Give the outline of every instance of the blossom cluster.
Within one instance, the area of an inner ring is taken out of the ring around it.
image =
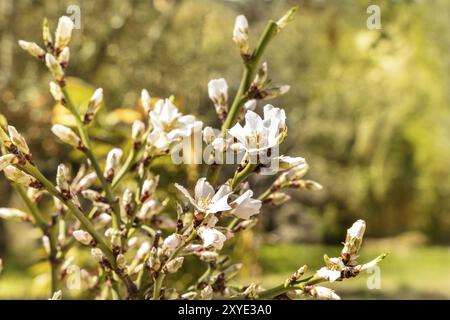
[[[315,284],[327,281],[331,282],[355,276],[364,269],[379,262],[381,257],[366,265],[358,264],[357,259],[365,228],[365,221],[359,220],[349,229],[341,255],[336,258],[325,257],[325,266],[309,277],[305,277],[306,265],[296,271],[279,287],[265,290],[255,283],[245,286],[234,285],[233,280],[242,265],[231,261],[222,250],[228,241],[256,225],[263,206],[280,206],[291,198],[283,189],[320,190],[323,186],[312,180],[303,179],[309,167],[304,157],[293,157],[267,151],[278,147],[287,137],[286,110],[267,104],[262,107],[262,117],[258,112],[258,103],[286,93],[290,88],[286,85],[271,87],[266,63],[258,64],[263,48],[252,49],[249,40],[247,19],[241,15],[236,18],[233,36],[250,78],[244,78],[233,102],[229,105],[228,85],[225,79],[210,80],[207,91],[222,124],[221,130],[204,125],[192,115],[183,115],[170,97],[154,101],[146,89],[141,90],[140,101],[146,116],[134,122],[130,129],[130,148],[126,151],[116,147],[111,149],[104,160],[95,156],[87,130],[104,104],[102,88],[95,89],[84,114],[80,114],[66,90],[66,72],[69,61],[69,46],[73,24],[67,16],[59,19],[54,42],[47,21],[43,25],[44,49],[32,42],[18,41],[21,47],[47,65],[53,78],[50,84],[50,94],[70,111],[76,122],[74,128],[55,123],[50,130],[62,141],[82,153],[85,159],[76,170],[65,163],[58,165],[55,183],[45,177],[34,162],[25,138],[12,125],[0,129],[2,148],[0,168],[25,200],[28,209],[0,208],[0,217],[34,224],[42,233],[42,242],[51,266],[52,299],[61,299],[65,294],[63,283],[74,260],[68,250],[77,245],[89,248],[95,267],[88,263],[81,271],[82,284],[87,296],[101,299],[112,298],[148,299],[279,298],[295,299],[305,297],[337,299],[337,295],[331,290]],[[151,164],[154,159],[169,155],[196,132],[202,132],[204,142],[213,146],[213,158],[232,149],[241,154],[233,175],[219,183],[221,164],[213,161],[204,176],[197,181],[192,191],[181,184],[174,183],[179,200],[174,206],[173,199],[162,197],[159,186],[160,175],[153,174]],[[183,266],[189,256],[206,265],[203,275],[181,291],[171,286],[166,277],[174,273],[187,272]],[[264,174],[268,170],[277,175],[272,184],[259,196],[252,190],[250,176]],[[277,22],[271,21],[260,43],[267,42],[287,25],[295,10],[291,10]],[[55,211],[51,213],[42,212],[43,202],[48,198],[53,199]],[[267,165],[273,161],[280,163],[275,169]]]

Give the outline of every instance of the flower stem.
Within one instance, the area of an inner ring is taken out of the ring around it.
[[[266,48],[271,40],[277,32],[277,26],[276,21],[270,20],[259,40],[257,45],[250,58],[244,62],[243,72],[241,82],[232,104],[225,120],[222,126],[221,131],[222,135],[225,137],[229,128],[231,128],[235,123],[238,117],[240,111],[243,105],[247,100],[247,93],[250,88],[252,80],[254,77],[260,60]],[[221,169],[221,165],[218,164],[211,169],[209,176],[209,181],[213,184],[215,184],[220,174]]]
[[[91,162],[96,174],[100,181],[104,190],[106,198],[111,206],[113,213],[112,217],[113,219],[113,225],[116,229],[121,225],[121,221],[119,205],[114,199],[110,184],[106,180],[101,169],[96,157],[95,156],[92,151],[92,147],[87,131],[86,127],[83,122],[65,87],[62,87],[61,89],[68,109],[72,114],[74,116],[79,134],[83,144],[85,147],[83,150],[86,156]]]
[[[48,257],[51,273],[51,289],[50,296],[59,289],[59,272],[60,260],[57,256],[58,250],[58,245],[56,224],[49,225],[45,220],[36,204],[29,198],[23,186],[16,184],[12,184],[20,196],[23,200],[29,212],[32,216],[36,224],[41,230],[43,234],[49,238],[50,252]]]

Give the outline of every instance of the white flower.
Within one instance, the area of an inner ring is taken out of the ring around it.
[[[172,140],[179,137],[185,137],[190,136],[193,128],[201,122],[195,120],[195,117],[191,115],[182,115],[178,110],[176,106],[168,99],[164,99],[157,102],[154,108],[150,113],[150,118],[154,131],[163,132],[167,134],[167,139]]]
[[[9,136],[11,140],[21,152],[25,154],[29,154],[30,151],[28,146],[25,140],[22,135],[18,133],[18,132],[14,126],[8,125],[8,130]]]
[[[250,51],[248,37],[248,22],[245,16],[244,15],[240,15],[236,17],[233,33],[233,40],[237,45],[240,50],[241,54],[246,55],[248,55]]]
[[[50,91],[50,92],[55,101],[59,102],[60,101],[63,99],[63,94],[60,87],[56,82],[52,81],[49,83]]]
[[[217,135],[216,131],[219,131],[209,126],[205,126],[203,130],[203,139],[205,143],[211,143],[216,139]]]
[[[44,56],[46,52],[34,42],[28,42],[23,40],[19,40],[18,43],[21,48],[31,54],[31,55],[40,59]]]
[[[148,113],[150,112],[151,108],[151,97],[149,93],[146,89],[142,89],[141,94],[141,102],[145,112]]]
[[[18,161],[17,157],[13,154],[5,154],[7,155],[0,156],[0,171],[1,171],[9,165],[18,163]]]
[[[20,210],[13,208],[0,208],[0,218],[10,220],[20,221],[24,221],[28,220],[28,215],[24,212]]]
[[[264,120],[259,115],[252,111],[247,111],[245,115],[245,124],[243,128],[239,122],[229,130],[229,134],[236,138],[243,148],[250,154],[254,154],[264,150],[269,149],[277,145],[280,140],[282,131],[286,128],[285,122],[286,118],[284,110],[276,108],[271,105],[266,105],[264,108]]]
[[[75,230],[74,232],[73,230],[73,235],[76,240],[85,245],[89,245],[92,243],[93,239],[91,235],[87,232],[83,230]]]
[[[340,300],[340,297],[332,290],[328,288],[320,286],[315,286],[311,291],[311,292],[313,296],[319,298],[317,299],[336,300]]]
[[[177,234],[170,234],[165,240],[164,238],[163,247],[164,247],[170,250],[174,250],[180,246],[183,241],[183,237],[181,235]]]
[[[64,72],[61,66],[57,61],[53,55],[49,53],[48,52],[45,56],[45,61],[46,65],[49,69],[55,79],[55,80],[60,81],[62,80],[64,76]]]
[[[216,105],[221,106],[225,106],[227,105],[228,95],[228,86],[226,80],[222,78],[218,79],[214,79],[209,81],[208,86],[208,93],[210,98],[213,102]]]
[[[68,17],[67,16],[63,16],[59,18],[59,19],[57,27],[55,34],[55,47],[58,49],[62,50],[69,43],[74,25],[72,20]]]
[[[226,236],[215,228],[208,228],[203,226],[198,228],[198,233],[199,237],[203,240],[203,244],[205,248],[206,248],[210,246],[215,247],[213,248],[221,250],[226,239]]]
[[[261,208],[262,203],[260,200],[252,198],[253,194],[253,190],[248,190],[240,196],[231,203],[231,206],[235,208],[230,211],[234,216],[243,219],[249,219],[250,217],[259,213]]]
[[[330,281],[331,282],[333,282],[340,278],[341,274],[341,271],[335,270],[331,270],[326,267],[322,267],[322,268],[318,270],[316,274],[321,277]]]
[[[231,187],[228,185],[222,185],[216,193],[214,189],[206,179],[207,178],[200,178],[197,182],[195,188],[195,194],[193,198],[185,188],[179,184],[175,184],[176,188],[181,191],[194,207],[194,208],[200,212],[203,212],[207,214],[214,213],[222,211],[226,211],[232,209],[228,204],[228,198],[231,193]]]
[[[56,124],[52,126],[51,131],[62,141],[78,149],[81,145],[81,141],[77,134],[71,129],[65,126],[58,124]]]

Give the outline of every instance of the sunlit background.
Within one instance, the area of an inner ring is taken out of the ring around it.
[[[305,262],[313,269],[320,266],[323,253],[338,255],[347,228],[357,217],[367,220],[367,240],[363,247],[362,258],[370,258],[384,251],[391,252],[381,268],[381,289],[367,289],[368,274],[334,285],[343,298],[439,298],[450,299],[450,70],[450,1],[400,0],[302,0],[239,0],[67,1],[0,0],[0,112],[24,134],[39,165],[48,176],[54,176],[57,165],[69,155],[72,162],[80,162],[79,154],[58,143],[50,131],[50,123],[64,121],[64,109],[55,105],[48,91],[49,74],[45,67],[29,57],[17,44],[18,39],[41,40],[41,21],[46,16],[54,29],[58,17],[66,13],[69,5],[78,5],[80,9],[80,29],[74,31],[71,49],[69,88],[77,101],[85,104],[95,86],[104,88],[106,107],[93,131],[97,155],[104,155],[111,146],[123,143],[130,123],[143,115],[138,103],[139,90],[146,87],[153,96],[163,97],[173,95],[183,112],[196,114],[205,122],[219,126],[214,109],[207,96],[207,84],[210,78],[224,77],[228,81],[231,96],[238,88],[241,71],[241,58],[230,38],[236,14],[245,14],[249,20],[251,41],[254,45],[268,18],[277,18],[294,5],[300,6],[295,20],[272,43],[265,55],[273,83],[291,85],[290,93],[271,102],[287,110],[289,134],[283,146],[283,153],[305,157],[311,167],[308,177],[321,183],[325,189],[319,192],[292,191],[292,201],[280,207],[264,210],[257,232],[248,232],[231,245],[233,254],[246,263],[241,275],[241,281],[255,280],[267,286],[278,283]],[[48,268],[43,258],[39,233],[22,224],[0,221],[0,255],[6,266],[0,278],[0,298],[47,298],[48,277],[39,275]],[[191,183],[204,173],[204,167],[173,166],[168,159],[155,164],[169,193],[175,192],[169,181]],[[0,180],[0,207],[23,205],[2,176]],[[369,16],[366,11],[370,4],[380,5],[382,29],[370,31],[365,24]],[[261,191],[271,182],[270,178],[252,180],[256,190]]]

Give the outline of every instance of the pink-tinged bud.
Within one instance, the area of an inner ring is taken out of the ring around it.
[[[14,126],[9,125],[8,128],[9,137],[13,143],[19,150],[20,151],[25,154],[29,154],[30,152],[29,148],[25,140],[22,135],[20,135]]]

